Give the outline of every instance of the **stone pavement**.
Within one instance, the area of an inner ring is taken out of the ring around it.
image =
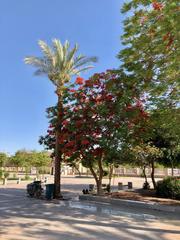
[[[42,240],[97,240],[95,239],[104,240],[124,240],[128,239],[137,240],[165,240],[169,239],[176,240],[180,240],[180,216],[172,213],[167,213],[150,210],[141,210],[131,209],[124,207],[112,207],[107,204],[98,204],[86,202],[80,202],[74,198],[70,201],[62,201],[50,202],[43,200],[31,199],[26,196],[25,185],[17,185],[13,184],[5,187],[0,186],[0,240]],[[78,185],[78,180],[73,178],[63,178],[64,190],[66,196],[75,196],[80,192],[82,188],[89,180],[87,179],[81,179]],[[73,187],[75,190],[75,195],[73,195]],[[68,189],[71,194],[68,193]]]

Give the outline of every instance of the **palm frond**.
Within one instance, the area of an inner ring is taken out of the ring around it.
[[[63,46],[63,50],[64,62],[63,60],[65,66],[66,60],[67,62],[67,58],[69,47],[70,45],[68,41],[66,40]]]
[[[31,56],[26,56],[24,60],[25,64],[29,64],[36,67],[42,67],[40,66],[45,65],[44,59],[42,58]]]
[[[49,74],[48,73],[47,69],[43,68],[45,69],[41,68],[38,68],[40,69],[37,69],[34,73],[35,76],[45,75]]]
[[[75,75],[81,74],[80,73],[88,70],[93,68],[95,66],[90,66],[92,65],[88,66],[87,66],[83,68],[78,69],[74,69],[73,72],[74,76]]]
[[[40,40],[39,39],[38,43],[43,53],[45,58],[49,61],[52,62],[53,61],[53,57],[54,55],[53,51],[44,41]]]
[[[78,50],[78,46],[79,45],[75,44],[74,48],[70,51],[69,52],[67,55],[67,62],[69,62],[73,61],[74,63],[74,57],[76,53]]]
[[[90,63],[93,62],[97,62],[97,58],[95,57],[85,57],[85,56],[81,58],[81,60],[76,61],[74,65],[75,68],[77,68]]]
[[[64,58],[63,47],[60,41],[61,40],[55,39],[52,40],[55,56],[56,56],[56,64],[57,66],[62,62]]]

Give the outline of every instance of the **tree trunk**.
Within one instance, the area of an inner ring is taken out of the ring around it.
[[[99,158],[98,161],[99,173],[99,177],[97,183],[96,181],[97,185],[97,195],[101,195],[103,193],[102,188],[102,182],[104,171],[103,172],[102,162],[102,158]]]
[[[170,155],[171,169],[171,175],[173,178],[174,174],[174,163],[173,159],[174,161],[173,157],[172,150],[170,150]]]
[[[100,178],[96,180],[97,190],[97,195],[102,195],[103,194],[102,187],[102,177],[100,180]]]
[[[171,175],[173,178],[174,174],[174,166],[172,161],[171,163]]]
[[[151,169],[152,167],[151,173],[151,177],[154,189],[156,189],[156,184],[154,174],[155,170],[154,165],[154,160],[152,160],[151,163]]]
[[[145,177],[145,182],[147,183],[146,168],[146,166],[143,166],[143,170],[142,168],[144,179]]]
[[[61,189],[61,168],[62,158],[62,154],[59,142],[59,140],[61,136],[61,131],[62,117],[61,119],[63,108],[62,100],[62,96],[59,92],[58,94],[58,98],[57,113],[57,117],[56,132],[56,136],[55,153],[55,168],[54,181],[55,187],[54,198],[58,199],[62,198]]]
[[[89,164],[89,168],[96,182],[97,190],[97,195],[102,195],[103,193],[102,189],[102,185],[103,171],[101,167],[99,169],[99,176],[97,176],[97,175],[93,168],[91,164]],[[98,165],[100,166],[101,164],[99,163]]]
[[[113,171],[113,164],[110,164],[109,169],[109,182],[110,192],[111,190],[111,183]]]
[[[79,176],[81,176],[81,173],[79,169],[79,165],[78,167],[76,164],[73,166],[76,171],[77,171]]]

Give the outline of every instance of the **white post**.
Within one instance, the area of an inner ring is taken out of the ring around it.
[[[4,178],[3,181],[3,185],[7,185],[7,178]]]
[[[20,184],[21,182],[21,178],[19,177],[17,181],[17,184]]]

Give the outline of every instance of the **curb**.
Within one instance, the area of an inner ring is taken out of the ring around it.
[[[83,200],[91,201],[99,203],[107,203],[118,206],[133,207],[138,208],[155,210],[167,212],[171,212],[173,213],[175,212],[180,214],[180,207],[178,206],[167,206],[152,202],[153,203],[148,203],[137,201],[132,200],[116,199],[109,198],[105,197],[97,196],[84,195],[80,195],[79,198],[79,200]]]

